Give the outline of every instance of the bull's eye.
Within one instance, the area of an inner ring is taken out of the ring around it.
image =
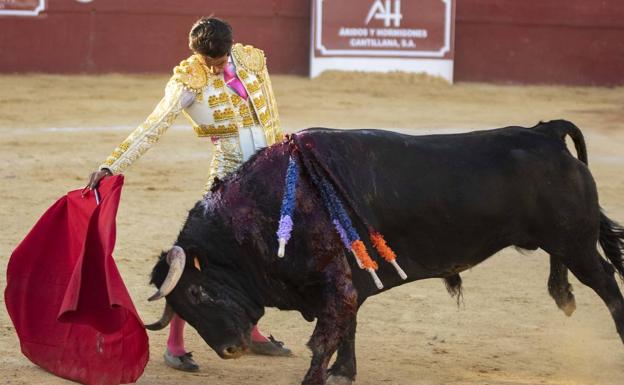
[[[202,286],[196,285],[191,285],[188,289],[188,294],[190,299],[193,304],[198,305],[204,303],[214,302],[214,301]]]

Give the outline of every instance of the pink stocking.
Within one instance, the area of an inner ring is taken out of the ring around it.
[[[176,314],[175,314],[170,323],[169,336],[167,342],[167,348],[173,356],[180,356],[185,354],[186,352],[184,345],[184,331],[185,321]]]
[[[251,332],[251,337],[253,342],[265,342],[269,341],[259,330],[257,326],[258,325],[254,325]]]

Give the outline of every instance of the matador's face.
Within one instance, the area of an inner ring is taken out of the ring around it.
[[[224,67],[227,65],[228,60],[228,56],[227,54],[220,57],[214,58],[204,55],[203,58],[208,68],[211,73],[217,75],[223,72]]]

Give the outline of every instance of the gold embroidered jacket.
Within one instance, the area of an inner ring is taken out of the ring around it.
[[[259,124],[264,132],[267,146],[283,139],[276,103],[263,51],[250,46],[234,44],[231,57],[238,77],[247,91],[248,102],[226,87],[223,74],[216,75],[211,73],[200,55],[193,55],[178,65],[166,86],[164,97],[145,121],[126,138],[112,153],[100,167],[109,169],[115,174],[121,173],[159,140],[182,111],[199,137],[209,137],[226,142],[235,142],[240,129]],[[183,106],[182,95],[191,91],[194,95],[194,100],[190,106]],[[222,146],[220,150],[241,152],[235,145]],[[232,159],[240,159],[232,155]]]

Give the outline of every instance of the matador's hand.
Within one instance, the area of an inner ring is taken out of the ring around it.
[[[112,174],[110,170],[106,169],[101,169],[103,170],[96,171],[92,173],[91,173],[89,181],[87,186],[91,189],[97,188],[99,183],[104,177],[108,176],[112,176]]]

